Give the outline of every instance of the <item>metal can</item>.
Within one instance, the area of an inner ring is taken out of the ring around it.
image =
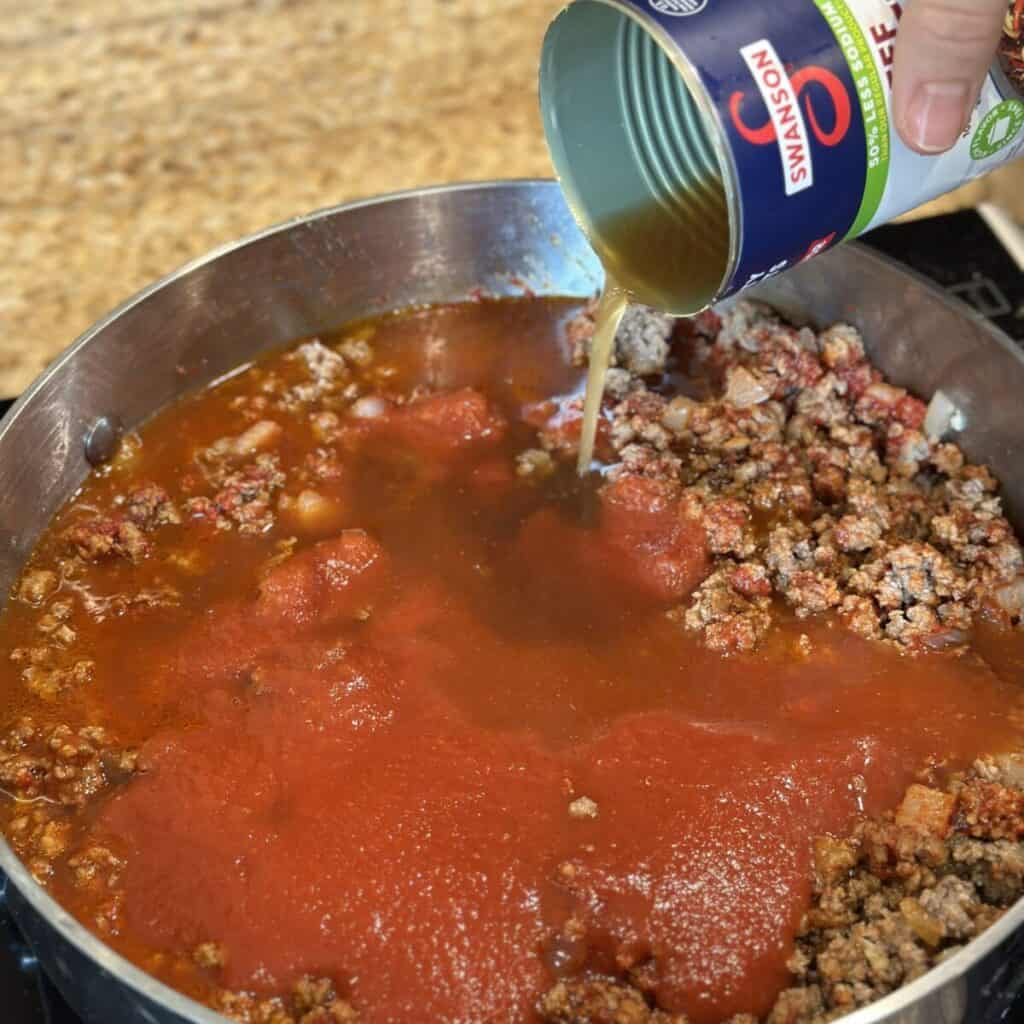
[[[1024,87],[995,64],[984,85],[968,128],[950,153],[922,157],[904,145],[893,128],[891,87],[895,37],[903,8],[894,0],[591,0],[575,0],[553,21],[544,43],[540,82],[543,122],[555,168],[574,213],[604,265],[636,300],[675,314],[691,314],[797,264],[1014,159],[1024,151]]]

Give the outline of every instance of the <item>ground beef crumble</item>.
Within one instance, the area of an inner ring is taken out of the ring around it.
[[[267,370],[258,366],[250,372],[259,383],[258,392],[236,396],[231,407],[246,420],[257,424],[269,414],[299,414],[314,411],[343,410],[359,397],[364,388],[356,372],[370,369],[376,356],[368,332],[367,337],[349,337],[333,347],[316,337],[299,345],[285,356],[280,372]]]
[[[811,907],[804,916],[789,965],[794,984],[780,994],[763,1024],[824,1024],[884,996],[921,975],[989,927],[1024,893],[1024,768],[1024,754],[978,760],[971,771],[953,777],[945,790],[919,784],[910,787],[899,809],[859,825],[848,838],[820,837],[814,842],[814,893]],[[685,1019],[655,1007],[648,994],[653,988],[634,968],[618,978],[582,974],[560,980],[540,1000],[538,1011],[547,1024],[677,1024]],[[758,1024],[753,1016],[739,1016],[723,1024]]]
[[[61,811],[50,805],[38,805],[13,816],[6,825],[6,835],[14,849],[24,861],[37,880],[45,884],[54,871],[54,862],[66,853],[70,841],[72,826]]]
[[[670,617],[680,622],[689,630],[702,632],[708,647],[723,653],[735,653],[753,650],[771,628],[770,595],[771,587],[765,567],[757,562],[738,564],[725,563],[698,588],[689,607],[671,612]]]
[[[93,843],[79,850],[67,860],[74,886],[88,893],[92,919],[100,934],[113,937],[119,934],[124,895],[120,883],[125,864],[124,860],[105,846]]]
[[[676,481],[684,486],[687,511],[705,523],[710,550],[720,568],[674,616],[722,651],[748,650],[767,634],[774,600],[787,602],[799,617],[833,612],[855,632],[911,651],[962,644],[979,614],[1016,628],[1024,619],[1024,556],[1002,509],[995,479],[986,468],[969,464],[956,445],[925,436],[926,405],[903,389],[887,384],[867,359],[857,330],[841,323],[818,334],[788,325],[767,307],[741,300],[726,310],[671,327],[665,318],[641,307],[632,308],[616,342],[616,378],[606,394],[600,443],[610,450],[610,479],[633,474]],[[709,384],[710,395],[701,401],[683,395],[668,401],[655,387],[676,358]],[[579,433],[564,428],[566,403],[539,429],[542,446],[553,458],[574,459]],[[765,567],[771,590],[753,600],[730,589],[729,576],[738,561]],[[569,325],[568,334],[577,361],[586,361],[594,310],[590,307]]]
[[[69,725],[41,726],[28,717],[19,720],[0,736],[0,787],[19,800],[30,801],[42,798],[66,807],[81,807],[114,781],[121,781],[136,771],[135,751],[120,748],[102,727],[86,726],[73,730]]]
[[[89,684],[93,678],[95,666],[91,659],[79,657],[63,649],[63,643],[59,637],[55,637],[56,642],[16,648],[10,653],[10,660],[20,667],[22,682],[32,694],[49,703],[55,702],[68,693]],[[45,615],[41,622],[47,621]]]
[[[897,811],[860,825],[851,837],[841,840],[823,837],[816,841],[814,902],[803,921],[796,949],[789,966],[799,984],[791,993],[813,992],[810,1008],[786,1017],[778,1007],[770,1019],[797,1024],[818,1024],[864,1005],[915,979],[997,920],[1024,892],[1024,793],[990,780],[994,762],[979,763],[965,777],[955,778],[945,791],[921,785],[911,786]],[[790,1004],[807,996],[784,993],[779,1002]]]
[[[69,528],[66,535],[69,544],[80,557],[87,561],[95,561],[112,556],[120,556],[134,563],[141,561],[149,552],[150,547],[141,528],[126,518],[102,516],[87,519]]]
[[[64,536],[67,545],[71,552],[87,562],[93,562],[112,557],[120,557],[137,564],[150,553],[151,545],[147,535],[160,527],[181,522],[180,514],[167,492],[157,485],[148,484],[116,499],[112,514],[83,518],[69,527]]]
[[[333,982],[326,978],[315,979],[306,975],[298,981],[287,996],[260,1000],[248,993],[221,991],[214,1001],[215,1008],[226,1017],[241,1024],[358,1024],[361,1016],[348,1001],[338,996]]]
[[[307,372],[308,380],[292,386],[281,398],[280,405],[289,411],[318,402],[330,405],[332,399],[343,399],[346,403],[358,397],[360,390],[353,377],[349,364],[364,366],[372,361],[373,355],[368,343],[348,342],[348,348],[337,352],[316,338],[297,348],[290,358]]]
[[[5,811],[5,834],[39,882],[46,885],[53,874],[56,863],[71,853],[74,834],[73,814],[110,787],[131,777],[137,770],[137,751],[117,746],[105,729],[91,725],[74,730],[65,724],[42,726],[25,716],[0,735],[0,789],[15,800]],[[116,881],[120,863],[105,849],[101,857],[93,847],[73,853],[67,862],[76,886],[89,886],[96,895],[94,916],[98,927],[109,935],[115,927],[120,897],[107,888]],[[108,873],[101,878],[96,874],[105,866]]]
[[[242,534],[262,534],[274,525],[272,496],[285,485],[285,478],[276,455],[264,453],[238,470],[224,477],[220,489],[214,497],[201,496],[188,499],[187,508],[192,518],[206,521],[221,529],[230,529],[235,525]]]
[[[141,487],[118,499],[115,503],[121,506],[127,519],[145,532],[149,532],[160,526],[180,524],[181,517],[173,501],[164,489],[153,483]]]
[[[670,1014],[650,1007],[639,989],[607,979],[579,979],[559,983],[544,995],[539,1008],[543,1020],[555,1024],[686,1024],[687,1018],[682,1015]]]
[[[670,351],[670,341],[674,328],[674,320],[647,307],[633,306],[627,310],[617,333],[612,366],[624,370],[627,374],[641,377],[658,375],[664,372]],[[567,334],[574,364],[584,365],[589,361],[591,339],[595,328],[594,315],[598,304],[593,301],[568,325]],[[619,374],[613,380],[624,381],[626,376]]]
[[[23,575],[18,587],[17,596],[20,600],[34,607],[39,607],[50,597],[55,593],[59,586],[59,578],[56,572],[48,569],[34,568],[26,571]]]

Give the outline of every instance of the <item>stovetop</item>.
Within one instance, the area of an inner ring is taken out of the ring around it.
[[[1024,348],[1024,256],[1001,228],[997,216],[965,211],[946,216],[880,228],[868,235],[866,241],[879,250],[911,266],[962,299],[998,325]],[[42,971],[30,947],[7,911],[4,882],[0,879],[0,1021],[12,1024],[83,1024]],[[985,1008],[967,1024],[1024,1024],[1024,937],[1007,960],[1006,980],[997,991],[986,992],[977,1004]],[[0,415],[6,412],[12,402],[0,400]]]
[[[999,212],[985,206],[981,211],[967,210],[944,216],[878,228],[863,240],[880,251],[912,267],[976,309],[1024,347],[1024,230],[1011,225]]]
[[[0,1019],[11,1024],[82,1024],[81,1019],[68,1005],[41,969],[30,947],[13,921],[6,904],[6,880],[0,883],[0,1007]]]

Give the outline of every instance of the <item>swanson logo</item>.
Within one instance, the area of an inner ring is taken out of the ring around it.
[[[650,6],[657,12],[668,15],[681,17],[693,15],[701,12],[707,7],[709,0],[649,0]]]

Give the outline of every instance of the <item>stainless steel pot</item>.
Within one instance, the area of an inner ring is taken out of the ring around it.
[[[304,217],[214,252],[141,293],[80,338],[28,391],[0,426],[0,592],[6,593],[41,531],[90,470],[85,441],[100,420],[132,429],[166,404],[263,352],[296,338],[399,307],[465,298],[477,287],[494,294],[591,294],[600,283],[600,269],[573,222],[558,188],[551,182],[502,182],[426,190],[358,203]],[[1005,481],[1008,509],[1019,526],[1024,522],[1024,474],[1015,462],[1024,425],[1024,358],[1011,341],[970,310],[905,270],[857,246],[846,246],[763,286],[757,294],[795,317],[822,325],[842,319],[861,327],[874,360],[891,379],[927,396],[941,387],[963,413],[957,439],[974,459],[988,462]],[[91,1023],[214,1024],[222,1018],[159,983],[108,949],[60,908],[35,881],[7,845],[0,840],[0,870],[7,873],[10,907],[63,996]],[[848,1018],[849,1024],[955,1024],[978,1020],[979,1006],[1014,982],[1024,902],[976,941],[920,980]]]

